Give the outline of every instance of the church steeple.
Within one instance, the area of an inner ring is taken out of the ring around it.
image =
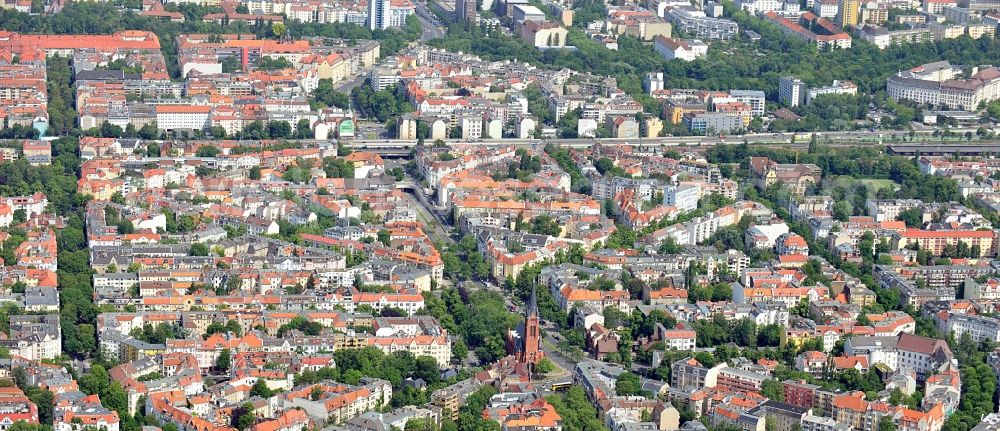
[[[525,309],[525,317],[521,339],[522,344],[519,350],[519,361],[527,363],[535,364],[542,358],[543,354],[540,349],[540,325],[537,306],[537,292],[533,286],[530,299]]]
[[[530,299],[527,305],[525,313],[525,317],[533,317],[531,316],[538,317],[537,304],[537,299],[536,288],[532,287]]]

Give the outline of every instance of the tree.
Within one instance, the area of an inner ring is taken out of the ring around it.
[[[778,380],[774,379],[769,379],[764,381],[762,385],[761,394],[769,399],[784,402],[784,393],[783,386]]]
[[[189,252],[189,256],[209,256],[209,250],[208,246],[202,243],[192,243]]]
[[[221,372],[227,372],[231,365],[231,353],[228,349],[224,349],[220,351],[220,352],[214,364],[215,369]]]
[[[296,125],[294,135],[296,138],[303,139],[312,139],[314,136],[309,119],[303,119],[299,120]]]
[[[145,124],[138,130],[138,134],[141,139],[148,140],[157,139],[160,135],[160,133],[156,126],[152,124]],[[156,154],[157,158],[160,155],[158,145]],[[147,155],[151,155],[147,146]],[[149,145],[155,145],[154,143]]]
[[[146,153],[147,157],[160,157],[161,153],[159,145],[155,143],[149,143],[146,147]],[[139,132],[141,137],[142,135],[142,129],[141,128]],[[150,138],[143,138],[146,139],[152,139]],[[144,128],[147,126],[143,126],[143,130]]]
[[[628,372],[620,374],[616,380],[615,387],[615,392],[619,395],[625,396],[634,395],[638,395],[647,397],[651,397],[652,395],[649,391],[642,389],[640,377],[634,373],[626,371]]]
[[[914,228],[918,228],[922,227],[923,223],[923,213],[922,209],[918,207],[914,207],[901,211],[897,217],[897,220],[903,221],[907,227]]]
[[[897,427],[891,416],[887,415],[883,416],[879,419],[878,426],[878,431],[896,431]]]
[[[550,359],[546,358],[542,358],[535,366],[534,370],[537,374],[544,375],[548,374],[555,371],[555,365]]]
[[[459,339],[453,343],[452,350],[452,360],[460,362],[464,361],[468,354],[468,349],[464,341]]]
[[[210,129],[210,133],[213,138],[218,139],[222,139],[226,137],[226,129],[220,126],[212,126]]]
[[[312,94],[314,102],[326,106],[331,106],[343,109],[349,108],[350,102],[348,95],[335,90],[331,79],[321,79],[318,83],[317,87]]]
[[[251,427],[255,421],[253,405],[249,402],[246,402],[232,412],[232,424],[237,430],[243,431]]]
[[[128,417],[128,397],[119,382],[112,382],[99,394],[104,407],[117,411],[123,417]]]
[[[282,22],[273,22],[271,28],[271,32],[276,38],[280,39],[286,33],[287,29],[286,25]]]
[[[414,372],[414,376],[423,380],[430,384],[433,384],[439,381],[440,377],[440,370],[435,359],[429,356],[421,356],[416,358]]]
[[[121,192],[116,191],[111,195],[110,200],[112,202],[121,205],[125,205],[126,202],[124,197]]]
[[[291,127],[288,122],[284,121],[269,121],[267,124],[268,135],[272,138],[287,138],[291,137],[292,131]]]
[[[613,161],[608,158],[604,157],[593,163],[598,172],[604,175],[611,171],[615,167]]]
[[[81,391],[87,394],[98,394],[104,390],[109,384],[110,380],[110,376],[104,367],[98,364],[92,367],[90,371],[79,379],[78,382]]]
[[[13,214],[13,224],[18,225],[23,223],[27,221],[27,213],[25,209],[21,208],[14,211]]]
[[[583,389],[578,386],[571,386],[565,393],[547,396],[545,400],[552,404],[556,411],[562,417],[564,430],[584,431],[599,430],[605,429],[603,422],[598,419],[596,410],[593,405],[588,399]]]
[[[323,394],[323,390],[320,386],[317,386],[313,387],[310,393],[310,399],[313,401],[317,401],[321,398]]]
[[[851,214],[851,205],[846,201],[837,201],[833,206],[832,210],[834,219],[838,221],[847,222]]]
[[[201,145],[196,151],[195,155],[198,157],[206,157],[210,158],[215,157],[222,153],[220,149],[212,145]]]
[[[561,234],[562,228],[558,220],[546,214],[540,214],[532,219],[529,231],[531,233],[558,237]]]
[[[293,68],[293,64],[283,57],[275,57],[265,56],[260,58],[257,64],[257,69],[263,71],[273,71]]]
[[[269,388],[264,380],[259,377],[251,389],[250,394],[252,396],[258,396],[265,399],[269,398],[273,395],[273,391]]]

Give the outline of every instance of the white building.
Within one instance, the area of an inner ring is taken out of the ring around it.
[[[782,0],[737,0],[735,5],[751,14],[758,15],[770,12],[775,12],[782,15],[796,15],[801,13],[801,6],[799,2]]]
[[[947,60],[919,66],[887,78],[886,94],[895,101],[906,99],[918,103],[928,103],[934,105],[944,105],[951,109],[968,110],[976,110],[981,103],[987,103],[1000,98],[1000,70],[993,67],[981,69],[974,67],[969,78],[961,79],[964,72],[962,67],[951,65]]]
[[[700,187],[692,185],[669,185],[664,189],[663,200],[663,205],[674,206],[679,210],[683,212],[696,210],[701,194]]]
[[[460,116],[460,123],[462,134],[462,139],[468,140],[475,139],[479,139],[482,137],[483,127],[483,119],[481,115],[473,113]]]
[[[388,15],[391,8],[391,0],[368,0],[368,10],[367,25],[370,30],[385,29],[389,27]]]
[[[893,370],[908,368],[921,375],[925,376],[936,373],[940,368],[954,361],[952,352],[944,340],[922,337],[906,333],[902,333],[897,336],[862,336],[848,337],[843,348],[847,356],[862,355],[867,357],[871,365],[881,363]]]
[[[664,77],[662,72],[658,72],[654,73],[648,73],[644,81],[644,89],[648,95],[654,93],[652,92],[663,90],[665,87],[665,82]]]
[[[187,130],[203,130],[210,127],[211,109],[209,106],[186,105],[156,105],[156,114],[157,128],[162,131]]]
[[[813,12],[820,17],[831,19],[835,18],[839,10],[839,5],[837,0],[815,0],[813,7]]]
[[[751,115],[755,117],[763,117],[765,110],[765,104],[766,96],[764,91],[754,90],[731,90],[729,93],[729,98],[737,102],[745,103],[751,107]]]
[[[685,61],[690,61],[707,56],[708,45],[700,40],[694,39],[688,40],[668,38],[663,36],[659,36],[655,39],[654,46],[655,51],[663,57],[667,59],[679,59]]]
[[[526,21],[545,21],[545,14],[541,10],[534,6],[530,5],[515,5],[513,8],[513,20],[518,24],[522,24]]]
[[[819,87],[808,89],[806,97],[806,105],[810,104],[818,96],[829,94],[845,94],[856,95],[858,89],[857,85],[849,81],[844,81],[834,80],[831,86]]]
[[[1000,342],[1000,320],[993,318],[981,316],[974,316],[963,314],[951,313],[940,325],[945,334],[952,333],[956,340],[960,339],[965,334],[969,334],[972,340],[978,344],[986,340],[994,342]]]
[[[781,77],[779,80],[779,101],[790,107],[794,107],[803,104],[805,100],[806,86],[804,82],[797,78],[791,77]]]
[[[943,14],[945,7],[957,7],[957,0],[923,0],[922,11],[928,14],[937,15]]]
[[[751,227],[747,230],[745,240],[747,245],[756,248],[763,248],[768,249],[773,248],[778,238],[790,231],[786,223],[781,222],[765,225],[756,225]]]

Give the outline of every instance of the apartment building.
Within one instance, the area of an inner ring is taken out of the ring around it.
[[[671,376],[671,388],[675,388],[679,390],[695,390],[705,388],[713,388],[718,385],[720,373],[729,367],[725,363],[721,363],[711,367],[706,367],[693,358],[688,358],[676,362],[671,365],[672,369]]]
[[[947,61],[942,61],[919,66],[899,73],[887,79],[887,94],[894,100],[908,100],[918,103],[928,103],[932,105],[944,105],[953,109],[974,110],[982,103],[986,103],[1000,98],[1000,69],[991,67],[983,69],[973,68],[972,74],[967,78],[961,78],[963,71],[961,67],[953,66]]]
[[[799,38],[809,43],[816,44],[820,50],[835,48],[844,49],[850,48],[852,39],[850,35],[839,28],[828,19],[816,15],[811,12],[805,12],[795,21],[772,12],[768,12],[763,16],[768,20],[778,25],[781,30],[788,34]]]
[[[794,77],[781,77],[779,80],[779,86],[778,91],[779,97],[779,101],[787,106],[792,107],[798,106],[805,103],[807,88],[805,83],[799,79]]]
[[[739,26],[736,22],[726,19],[709,17],[702,11],[690,6],[675,6],[665,11],[664,18],[671,22],[676,28],[686,33],[702,39],[713,40],[730,40],[734,38],[739,30]]]
[[[996,254],[995,245],[995,235],[994,231],[964,230],[941,230],[937,231],[917,229],[907,229],[893,234],[891,244],[894,250],[902,250],[914,245],[935,255],[941,255],[947,247],[956,247],[961,244],[968,248],[974,257],[992,256]]]

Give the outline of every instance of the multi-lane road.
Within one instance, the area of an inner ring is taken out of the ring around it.
[[[422,29],[421,41],[425,42],[429,40],[440,38],[445,36],[444,25],[430,10],[426,0],[417,0],[415,3],[416,15],[420,21]]]
[[[529,146],[549,143],[569,147],[588,147],[598,142],[602,143],[628,145],[640,148],[644,147],[653,148],[664,146],[713,146],[717,144],[739,144],[745,142],[755,145],[807,146],[810,140],[810,134],[774,133],[725,136],[700,136],[666,137],[635,139],[622,139],[608,138],[602,139],[588,138],[566,139],[559,138],[543,139],[516,139],[444,140],[445,144],[502,145]],[[817,139],[820,144],[831,146],[870,145],[901,143],[907,133],[899,131],[887,131],[879,132],[858,131],[854,132],[816,132]],[[393,139],[382,139],[374,140],[356,139],[349,141],[343,141],[345,145],[354,148],[364,148],[374,150],[405,150],[417,145],[417,140]],[[939,139],[928,136],[916,135],[915,140],[939,143]],[[958,143],[967,144],[984,143],[985,141],[950,140],[942,143]]]

